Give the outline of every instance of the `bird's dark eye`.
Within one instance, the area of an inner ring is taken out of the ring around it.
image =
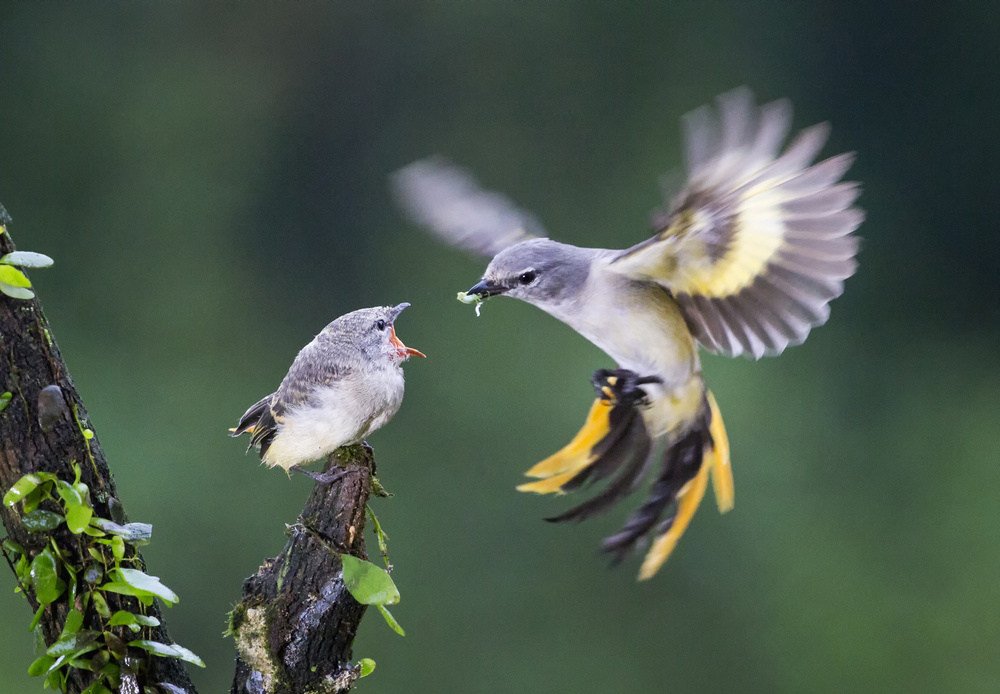
[[[528,271],[521,274],[518,279],[522,285],[527,285],[532,283],[535,279],[538,274],[534,271]]]
[[[385,329],[386,325],[385,321],[381,319],[380,319],[376,322],[376,326],[378,330],[382,331]]]

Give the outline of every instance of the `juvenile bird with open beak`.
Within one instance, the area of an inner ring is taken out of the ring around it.
[[[854,159],[846,153],[813,164],[829,133],[825,123],[805,130],[781,152],[791,121],[791,108],[785,100],[758,107],[745,87],[718,97],[718,114],[706,106],[686,116],[686,181],[668,196],[668,207],[653,214],[654,237],[625,250],[582,248],[549,240],[538,222],[501,195],[481,189],[468,173],[440,159],[421,160],[395,173],[392,184],[402,206],[414,220],[448,242],[492,258],[481,281],[458,298],[478,302],[494,296],[509,296],[531,303],[575,329],[617,361],[617,369],[596,371],[592,379],[598,396],[581,431],[568,446],[526,472],[541,480],[519,486],[521,491],[566,493],[612,477],[599,494],[549,521],[579,521],[603,511],[637,489],[652,466],[658,466],[646,501],[602,547],[619,560],[638,544],[652,539],[638,578],[652,577],[670,554],[702,500],[710,475],[721,513],[733,507],[733,486],[727,438],[719,410],[701,375],[698,347],[727,356],[772,356],[804,341],[811,328],[827,321],[830,301],[842,293],[844,280],[855,272],[858,238],[852,235],[864,216],[853,204],[860,192],[857,183],[840,181]]]
[[[412,356],[425,357],[420,351],[405,346],[395,334],[394,321],[409,304],[403,303],[397,306],[361,309],[341,316],[329,324],[299,352],[277,391],[265,397],[248,409],[230,435],[235,437],[245,433],[251,433],[249,448],[259,447],[261,461],[269,467],[280,467],[289,474],[294,469],[322,483],[332,482],[340,476],[336,470],[326,475],[303,469],[304,464],[325,458],[338,448],[357,443],[388,422],[398,411],[404,395],[404,378],[402,364]]]

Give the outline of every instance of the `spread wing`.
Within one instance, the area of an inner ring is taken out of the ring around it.
[[[535,236],[545,236],[543,227],[531,214],[520,209],[500,193],[483,190],[471,174],[441,157],[432,157],[409,164],[390,176],[391,187],[396,201],[409,218],[446,242],[477,254],[490,257],[507,247]]]
[[[843,154],[812,164],[829,135],[826,123],[803,130],[784,151],[780,151],[790,126],[791,106],[783,100],[756,108],[750,90],[741,88],[718,97],[719,118],[707,105],[685,117],[687,181],[657,222],[657,235],[623,252],[611,262],[611,268],[628,276],[656,281],[670,291],[680,304],[698,341],[708,350],[728,355],[771,356],[803,341],[811,328],[827,321],[828,303],[842,293],[844,280],[855,272],[859,238],[851,235],[863,220],[863,212],[852,204],[861,192],[856,182],[839,182],[853,161],[853,154]]]

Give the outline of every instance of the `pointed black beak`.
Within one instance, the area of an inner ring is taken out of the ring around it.
[[[475,285],[465,293],[469,295],[477,295],[484,299],[505,293],[510,289],[484,279]]]

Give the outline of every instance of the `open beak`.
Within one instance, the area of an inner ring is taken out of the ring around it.
[[[467,295],[477,295],[484,299],[505,293],[510,289],[484,279],[475,285],[466,292]]]
[[[416,349],[407,347],[395,334],[394,327],[390,324],[390,342],[397,350],[398,355],[401,357],[417,356],[426,358],[426,355]]]
[[[390,315],[390,321],[389,325],[390,335],[390,343],[396,348],[398,356],[403,357],[417,356],[427,358],[424,354],[418,350],[408,347],[396,336],[393,324],[395,320],[404,309],[411,305],[405,302],[394,307]]]

